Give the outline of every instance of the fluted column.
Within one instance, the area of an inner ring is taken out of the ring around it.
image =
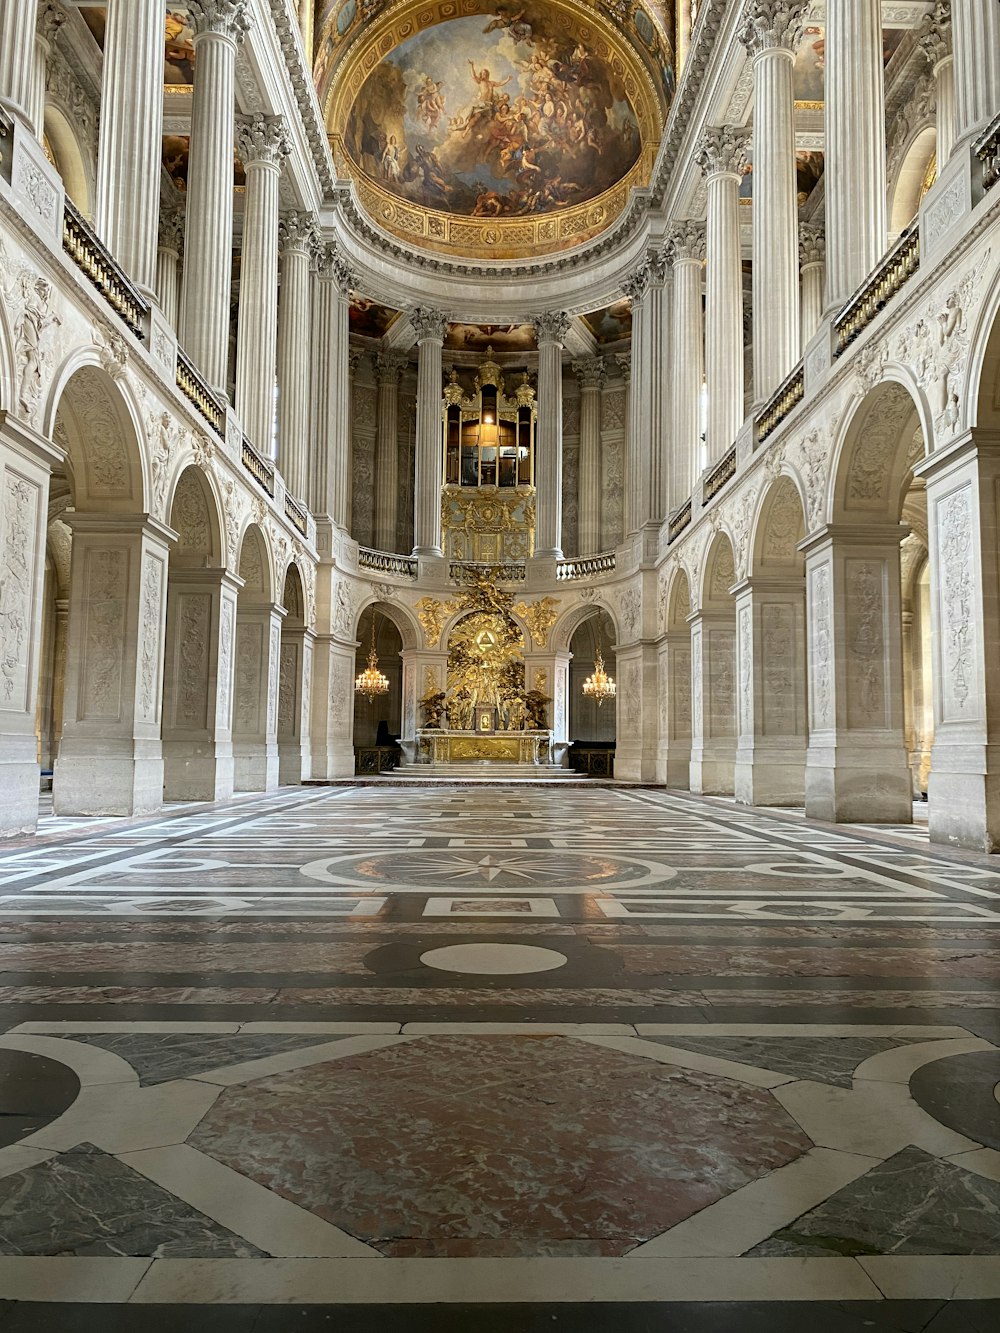
[[[959,140],[985,126],[1000,110],[1000,4],[995,0],[960,0],[953,8],[953,32],[957,113],[956,131]]]
[[[651,424],[649,406],[651,305],[650,298],[651,267],[647,259],[624,282],[623,289],[631,307],[631,372],[629,392],[631,407],[626,430],[624,458],[624,535],[630,536],[639,531],[648,517],[649,501],[647,491],[651,449]]]
[[[278,244],[278,189],[281,166],[292,145],[283,118],[257,114],[240,120],[237,129],[239,145],[247,176],[240,276],[240,316],[238,328],[236,372],[236,410],[251,441],[266,454],[274,456],[274,401],[277,359]]]
[[[768,398],[797,362],[800,354],[797,181],[795,164],[793,66],[808,7],[808,0],[753,0],[740,35],[752,58],[754,81],[753,165],[753,319],[754,397],[759,400]]]
[[[375,492],[374,545],[378,550],[395,551],[397,542],[399,479],[398,474],[398,416],[399,382],[408,357],[399,351],[386,350],[378,353],[375,360],[377,387],[377,429],[375,455]]]
[[[566,312],[549,312],[532,318],[538,345],[538,414],[535,445],[536,510],[536,536],[534,553],[536,557],[561,559],[562,459],[562,351],[571,323]]]
[[[955,140],[956,116],[955,64],[952,44],[951,0],[937,0],[933,12],[925,16],[919,39],[919,43],[932,68],[936,93],[936,151],[938,171],[942,169],[950,157]]]
[[[108,0],[101,89],[100,134],[95,222],[98,234],[140,290],[152,297],[155,291],[162,141],[164,51],[164,9],[160,0]]]
[[[176,331],[179,311],[179,263],[183,248],[184,226],[184,211],[180,208],[172,208],[161,213],[160,220],[156,275],[156,298],[166,320]]]
[[[232,259],[234,104],[236,47],[250,27],[247,0],[192,0],[190,11],[195,31],[194,44],[196,54],[187,195],[187,219],[179,342],[214,389],[226,394]]]
[[[826,256],[825,236],[819,224],[803,223],[799,227],[799,257],[801,265],[801,340],[803,349],[816,332],[821,321],[825,304]]]
[[[317,280],[315,292],[313,353],[314,415],[312,451],[308,470],[310,477],[310,506],[315,516],[324,518],[346,532],[350,490],[351,448],[350,417],[350,389],[348,365],[349,339],[349,295],[354,279],[348,265],[334,243],[326,243],[317,250]]]
[[[311,251],[317,236],[316,220],[311,213],[289,212],[279,222],[279,246],[281,258],[281,279],[278,310],[277,378],[278,384],[278,458],[287,489],[296,497],[306,497],[308,486],[308,458],[310,427],[310,398],[311,378],[309,372],[311,332]]]
[[[601,392],[606,376],[606,365],[602,357],[590,357],[573,361],[573,368],[580,385],[580,432],[578,486],[578,555],[585,556],[598,553],[601,548],[601,455],[600,446],[601,424]]]
[[[746,161],[746,131],[736,125],[707,128],[698,149],[698,161],[706,177],[708,193],[706,253],[705,356],[708,408],[706,440],[709,463],[723,456],[735,440],[743,418],[743,337],[742,268],[739,222],[739,184]]]
[[[887,238],[885,107],[881,10],[880,0],[831,0],[828,5],[825,50],[826,72],[826,213],[828,256],[828,302],[836,308],[845,304],[884,255]]]
[[[44,116],[48,65],[58,32],[68,17],[63,9],[49,0],[45,0],[39,7],[34,52],[35,66],[32,84],[32,98],[31,119],[37,139],[42,142],[44,134]]]
[[[35,49],[38,0],[4,0],[0,33],[0,102],[33,130],[31,118],[34,107],[33,87],[35,76]]]
[[[410,312],[410,320],[417,337],[418,353],[414,493],[414,556],[442,556],[441,491],[443,476],[443,448],[441,406],[442,390],[442,348],[448,321],[443,312],[421,306]]]
[[[704,323],[702,299],[702,271],[705,254],[706,232],[704,223],[686,220],[674,225],[668,244],[668,250],[673,266],[673,402],[671,464],[671,509],[677,508],[690,497],[700,465],[700,428],[701,396],[704,377]]]

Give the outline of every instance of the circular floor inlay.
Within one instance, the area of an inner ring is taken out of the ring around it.
[[[510,975],[543,972],[560,968],[568,962],[566,956],[554,950],[533,946],[481,943],[441,947],[424,953],[419,958],[424,965],[443,971],[487,975]]]

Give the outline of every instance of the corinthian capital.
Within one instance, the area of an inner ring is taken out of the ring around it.
[[[919,44],[933,68],[952,53],[952,29],[951,6],[949,0],[937,0],[933,11],[925,16],[918,38]]]
[[[280,166],[291,150],[292,144],[285,121],[282,117],[255,113],[251,115],[237,117],[236,130],[240,155],[245,166],[258,164]]]
[[[739,33],[740,39],[753,57],[769,50],[784,50],[795,53],[801,40],[809,8],[809,0],[751,0]]]
[[[556,311],[533,316],[531,320],[539,345],[554,342],[561,345],[565,343],[571,324],[570,316],[566,312]]]
[[[417,338],[418,343],[428,340],[443,342],[447,329],[448,320],[444,313],[431,307],[415,307],[409,313],[409,319]]]
[[[59,31],[67,19],[67,14],[61,6],[49,0],[45,0],[39,7],[36,28],[37,36],[50,47],[54,43]]]
[[[650,262],[646,258],[638,266],[622,283],[622,290],[633,307],[639,304],[647,294],[652,275]]]
[[[587,389],[599,389],[603,386],[607,372],[606,363],[602,357],[597,356],[573,360],[572,368],[577,377],[581,387]]]
[[[279,219],[279,250],[283,252],[295,250],[310,253],[315,245],[318,235],[317,222],[314,214],[297,210],[283,213]]]
[[[159,244],[161,248],[172,251],[179,256],[182,252],[184,232],[185,212],[183,206],[173,206],[161,210],[159,221]]]
[[[814,223],[799,223],[799,245],[800,263],[804,266],[811,264],[825,262],[826,250],[825,235],[822,227]]]
[[[727,125],[706,128],[697,146],[696,159],[706,178],[724,174],[741,176],[746,165],[749,131],[743,127]]]
[[[675,263],[680,260],[692,260],[703,261],[705,257],[706,243],[706,227],[704,222],[692,219],[686,219],[674,223],[669,234],[667,248],[671,261]]]
[[[241,42],[253,24],[249,11],[249,0],[190,0],[189,11],[196,37],[208,33],[226,36],[237,43]]]
[[[317,271],[319,279],[335,283],[342,295],[347,296],[356,284],[355,276],[346,260],[334,242],[328,242],[317,245],[315,252]]]
[[[375,363],[377,378],[380,383],[397,384],[408,362],[408,357],[405,353],[395,350],[388,349],[377,352],[375,359]]]

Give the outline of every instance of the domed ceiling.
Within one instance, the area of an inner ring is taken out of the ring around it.
[[[345,0],[328,14],[318,45],[317,77],[338,169],[355,179],[361,204],[380,225],[416,246],[477,258],[519,258],[548,254],[580,244],[605,230],[625,208],[631,188],[648,181],[673,87],[672,52],[663,28],[664,5],[657,2],[655,20],[645,8],[612,0],[606,8],[575,0],[519,0],[494,5],[485,0],[433,0],[429,3],[368,4],[363,18],[357,0]]]

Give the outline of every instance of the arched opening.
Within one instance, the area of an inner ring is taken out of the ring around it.
[[[890,235],[894,240],[916,217],[921,201],[936,178],[936,131],[932,126],[928,126],[917,134],[905,153],[896,178],[890,211]]]
[[[99,367],[87,363],[71,373],[51,410],[53,436],[67,453],[66,470],[53,476],[53,496],[63,494],[70,503],[60,520],[72,534],[61,735],[54,764],[53,805],[57,815],[135,815],[158,810],[164,796],[161,721],[167,562],[172,532],[150,517],[134,411],[118,383]],[[52,712],[56,717],[59,706],[54,697]],[[51,540],[64,540],[60,531]]]
[[[44,126],[44,146],[47,155],[61,177],[66,193],[78,210],[89,220],[93,220],[94,170],[70,121],[60,108],[50,104],[45,107]]]
[[[278,784],[277,712],[280,636],[284,610],[274,599],[270,554],[262,529],[252,523],[245,532],[240,551],[238,570],[242,582],[237,599],[232,733],[233,737],[234,787],[236,791],[273,791]]]
[[[738,695],[735,794],[739,802],[755,805],[800,806],[804,801],[807,740],[807,690],[805,636],[805,561],[798,548],[805,535],[805,516],[798,491],[790,476],[780,476],[768,487],[760,507],[751,550],[750,577],[739,588],[736,598]]]
[[[593,678],[601,663],[606,674],[613,679],[617,678],[614,624],[607,612],[598,607],[578,625],[570,638],[568,737],[570,742],[569,765],[576,771],[593,777],[612,777],[614,773],[614,758],[617,730],[617,699],[584,692],[585,681]]]
[[[357,632],[356,677],[366,670],[374,650],[378,670],[388,682],[387,692],[370,696],[355,692],[354,707],[354,736],[356,771],[360,774],[377,774],[397,767],[402,757],[399,740],[403,732],[403,640],[399,629],[382,603],[376,602],[365,609],[360,618]]]
[[[700,604],[691,614],[692,728],[690,775],[690,790],[699,794],[732,795],[734,791],[736,746],[736,609],[731,589],[735,581],[735,561],[731,541],[723,531],[713,539],[705,561]]]
[[[309,720],[312,662],[312,633],[306,628],[307,609],[304,585],[297,565],[293,561],[287,568],[283,586],[282,603],[285,614],[281,627],[277,717],[277,734],[279,758],[279,783],[297,785],[311,775],[311,749]]]
[[[230,713],[233,628],[236,588],[225,572],[220,517],[215,496],[203,471],[191,465],[179,475],[170,510],[170,525],[178,537],[169,557],[163,731],[165,800],[221,800],[230,797],[234,788]],[[219,655],[223,637],[227,650]]]

